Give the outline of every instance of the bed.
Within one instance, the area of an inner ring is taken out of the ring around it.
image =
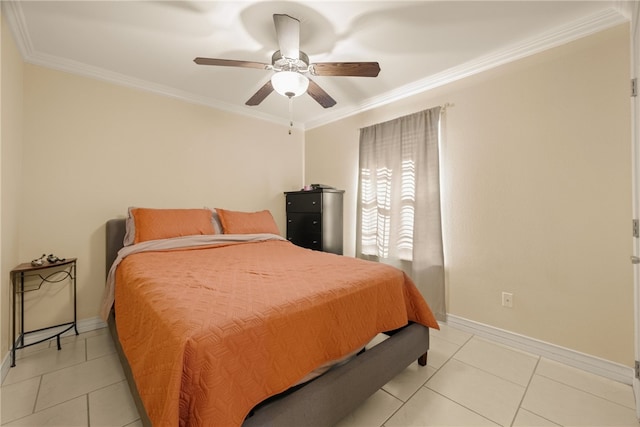
[[[333,272],[348,258],[299,248],[272,233],[250,233],[237,241],[234,233],[216,237],[211,244],[205,235],[195,246],[155,247],[159,240],[137,244],[127,248],[150,244],[152,248],[121,257],[127,228],[125,219],[112,219],[106,223],[106,264],[108,269],[115,264],[112,275],[116,291],[114,308],[108,310],[108,323],[133,396],[144,425],[159,425],[327,426],[335,424],[396,375],[417,359],[424,367],[429,343],[429,327],[438,327],[435,319],[411,282],[403,291],[405,323],[376,319],[373,326],[364,314],[357,319],[341,317],[356,299],[365,298],[343,293],[341,302],[333,307],[330,317],[316,323],[311,317],[304,298],[296,300],[294,313],[262,326],[253,316],[248,321],[255,327],[249,338],[230,337],[225,331],[237,326],[209,326],[221,311],[245,313],[245,308],[228,303],[229,291],[216,288],[216,298],[225,308],[212,308],[204,318],[208,326],[202,329],[202,320],[175,328],[176,321],[206,307],[197,301],[187,301],[188,309],[181,311],[177,300],[199,286],[201,278],[210,274],[207,282],[219,280],[226,283],[238,276],[250,277],[258,311],[263,310],[264,299],[280,299],[278,290],[269,289],[270,280],[295,293],[307,276],[293,273],[280,264],[297,263],[276,261],[279,256],[291,261],[300,257],[308,262],[304,270],[314,270],[326,263]],[[171,276],[164,286],[175,291],[169,303],[160,310],[156,291],[167,274],[165,268],[180,272],[186,282]],[[158,347],[179,348],[183,349],[173,357],[143,360],[146,355],[159,353]],[[143,262],[149,263],[162,275],[151,282],[136,279],[136,272],[150,270]],[[309,367],[327,364],[318,362],[339,362],[325,373],[308,381]],[[349,342],[330,350],[323,340],[340,341],[341,332],[336,332],[336,324],[346,327]],[[360,349],[370,340],[372,331],[388,333],[389,338],[365,351]],[[226,224],[232,229],[247,225],[241,214],[239,222]],[[146,300],[128,288],[144,290]],[[380,313],[395,305],[385,300]],[[217,347],[205,348],[203,343],[215,340]],[[151,307],[152,321],[142,315]],[[173,329],[162,330],[163,323],[171,324]],[[313,283],[314,290],[326,285]],[[233,293],[243,286],[235,283]],[[306,343],[306,335],[313,335],[313,339]],[[207,273],[210,263],[215,273]],[[235,357],[228,357],[237,348]],[[272,274],[276,279],[264,279]],[[174,261],[182,267],[173,267]],[[173,242],[182,238],[165,240]]]

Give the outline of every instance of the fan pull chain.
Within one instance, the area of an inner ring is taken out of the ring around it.
[[[288,131],[289,136],[290,135],[292,134],[293,122],[293,110],[292,106],[293,101],[293,97],[289,97],[289,111],[290,127]]]

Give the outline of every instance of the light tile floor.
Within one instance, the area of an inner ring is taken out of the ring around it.
[[[633,392],[630,386],[606,379],[568,366],[471,335],[443,324],[441,331],[432,331],[428,367],[419,367],[415,362],[366,401],[355,411],[340,422],[337,427],[481,426],[640,426],[635,416]],[[63,339],[62,351],[56,351],[55,342],[45,343],[21,351],[16,367],[11,369],[0,389],[1,425],[42,426],[142,426],[107,329],[102,329]]]

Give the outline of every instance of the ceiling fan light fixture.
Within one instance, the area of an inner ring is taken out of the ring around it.
[[[273,74],[271,81],[273,87],[276,92],[286,97],[291,98],[299,96],[305,93],[309,85],[309,81],[307,77],[298,72],[292,71],[280,71]]]

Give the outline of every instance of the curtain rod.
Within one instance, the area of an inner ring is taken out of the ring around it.
[[[440,109],[441,107],[440,114],[441,114],[445,113],[447,109],[456,106],[454,105],[456,104],[447,102],[442,105],[439,105]],[[383,122],[371,125],[360,128],[360,132],[361,131],[366,128],[378,125],[387,122]],[[396,118],[388,120],[389,121],[396,120],[402,117],[396,117]],[[433,107],[429,107],[429,109],[435,108],[438,106],[431,106]],[[418,113],[413,113],[413,114],[417,114]],[[412,114],[406,115],[408,116]]]
[[[454,105],[456,104],[445,102],[447,103],[443,103],[445,104],[441,106],[441,113],[445,113],[448,108],[456,106]]]

